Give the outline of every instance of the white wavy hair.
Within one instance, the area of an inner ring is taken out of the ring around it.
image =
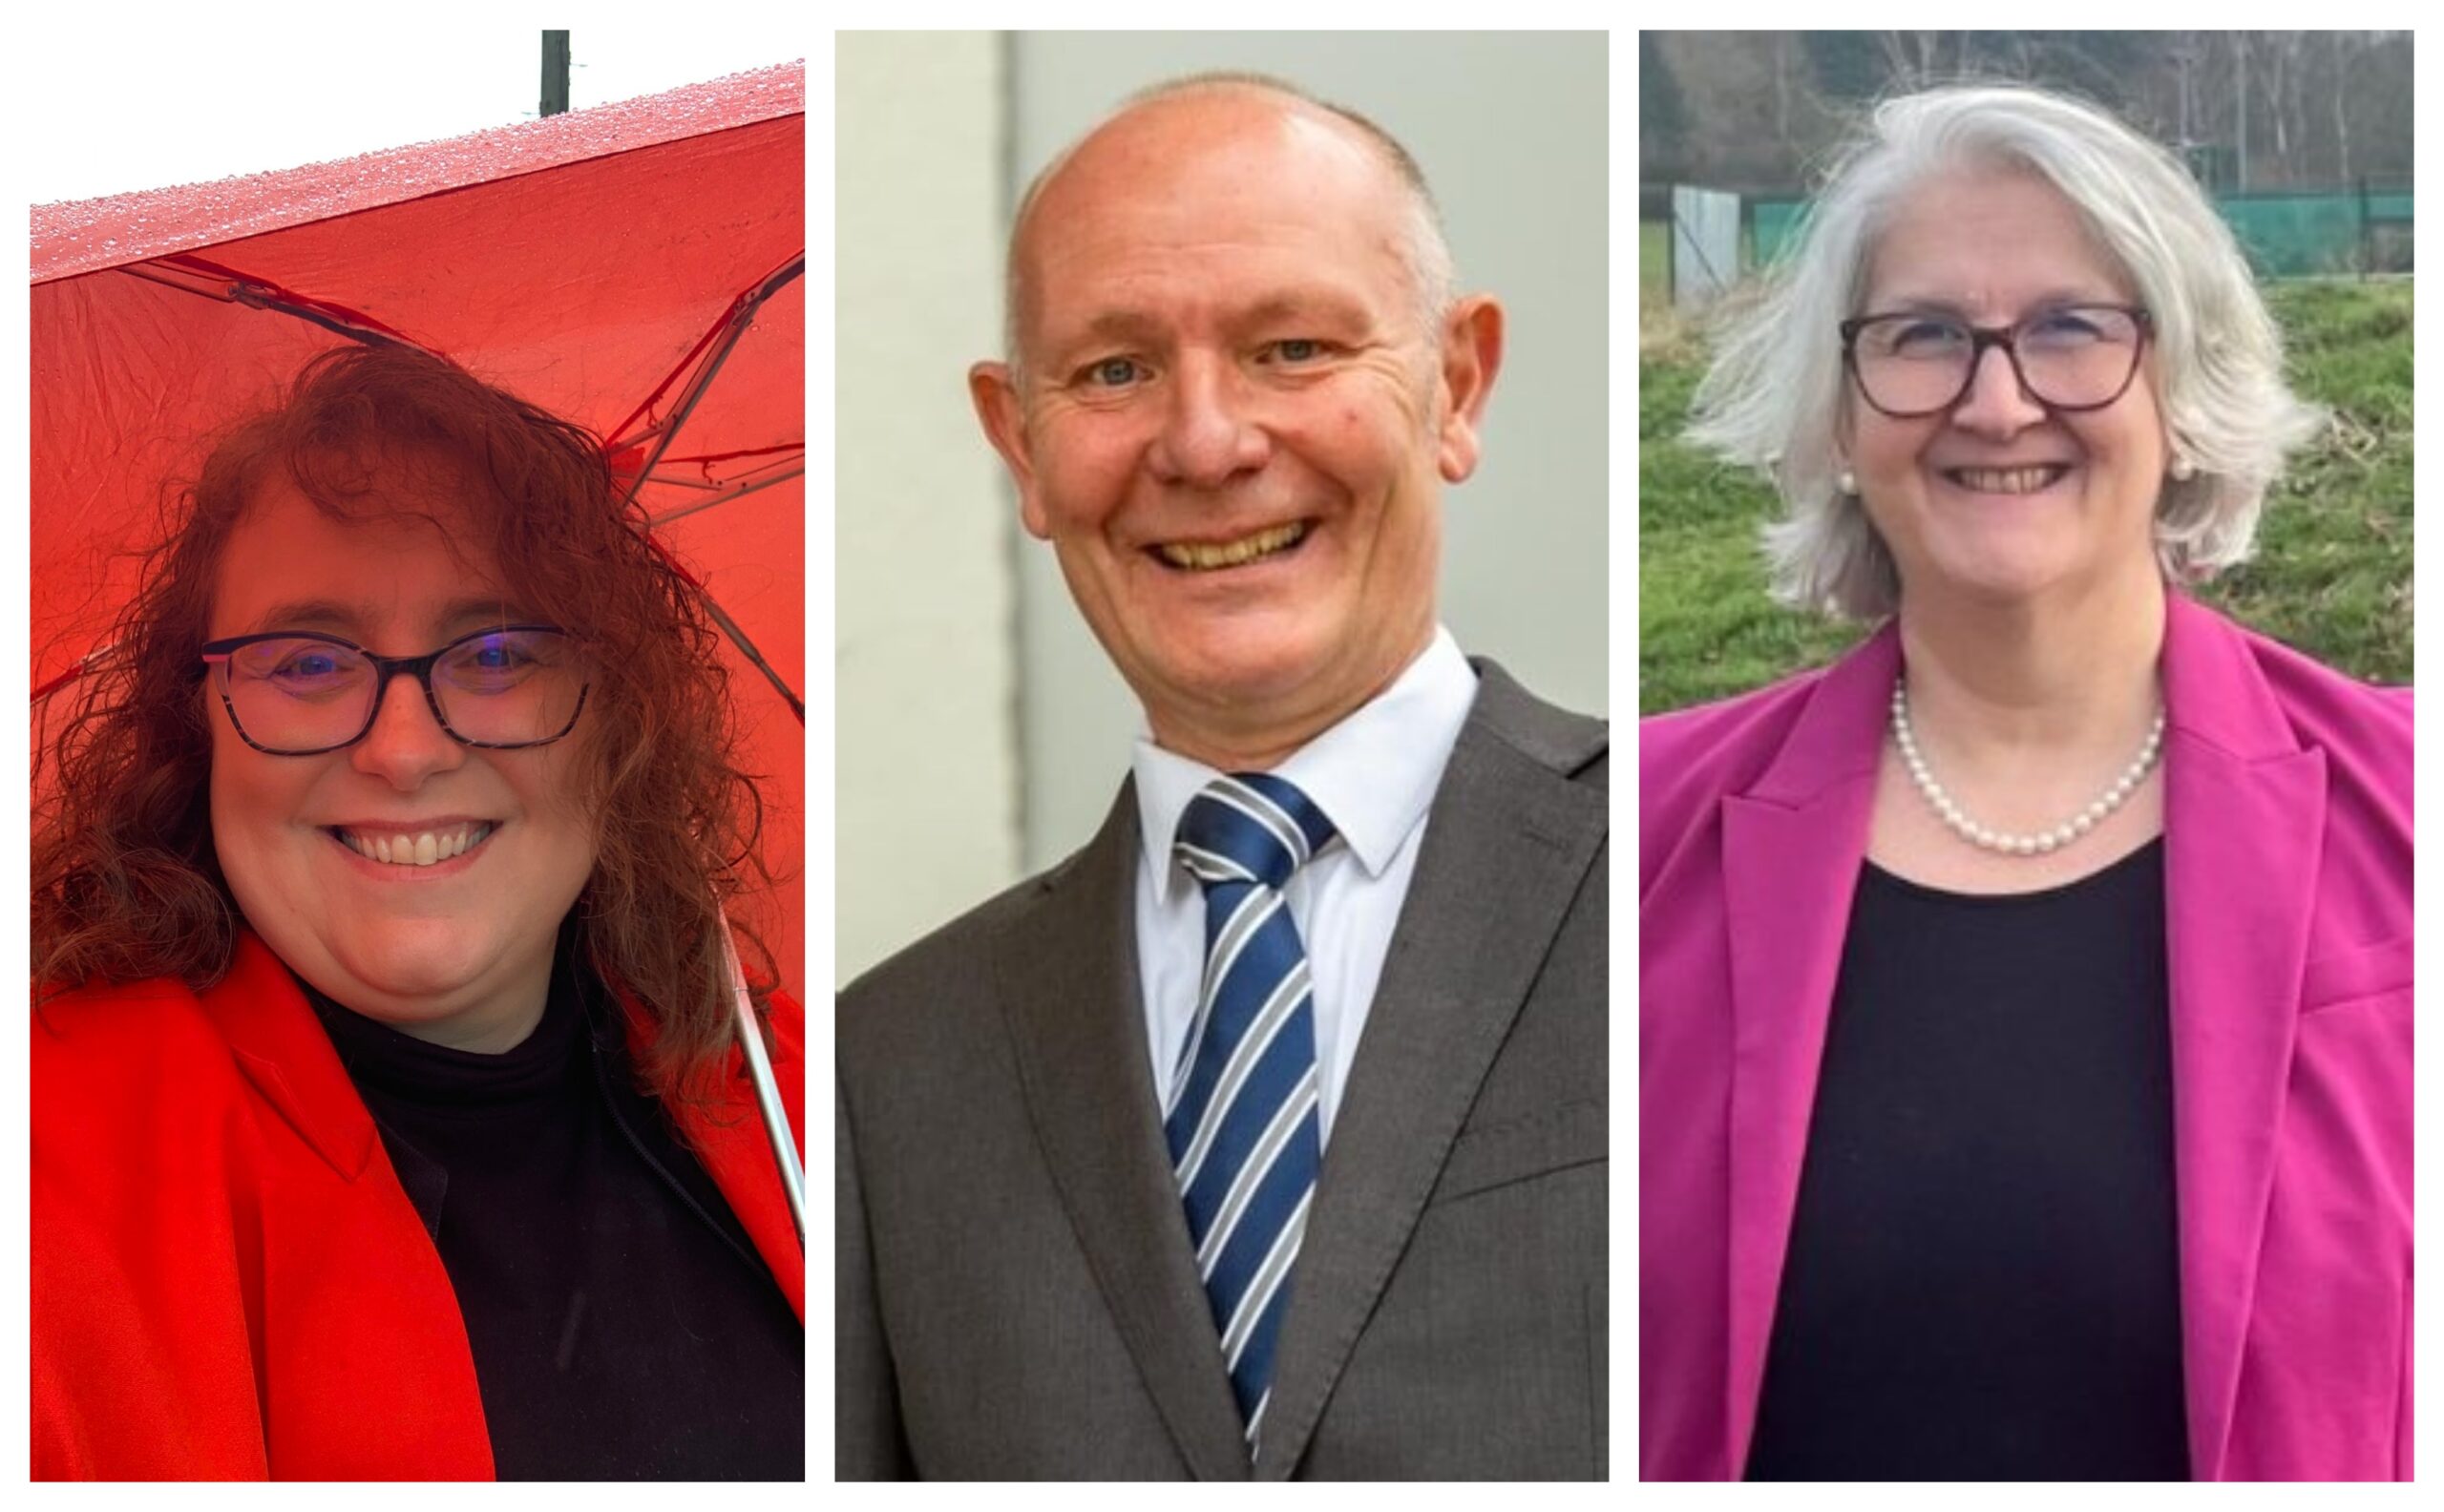
[[[1901,588],[1893,561],[1857,497],[1838,492],[1839,438],[1850,411],[1837,326],[1860,312],[1872,254],[1889,216],[1916,186],[1952,168],[1996,167],[2034,172],[2067,198],[2153,316],[2157,393],[2172,449],[2196,466],[2190,481],[2164,480],[2156,508],[2155,545],[2161,572],[2173,582],[2200,581],[2248,557],[2266,491],[2324,417],[2284,384],[2280,335],[2230,230],[2174,156],[2096,106],[2030,87],[1944,87],[1886,101],[1837,160],[1800,232],[1798,245],[1730,315],[1695,400],[1689,440],[1770,473],[1785,509],[1763,532],[1776,598],[1795,606],[1872,621],[1896,609]]]

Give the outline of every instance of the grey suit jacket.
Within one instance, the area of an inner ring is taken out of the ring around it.
[[[837,1017],[837,1473],[844,1479],[1600,1478],[1606,1473],[1607,736],[1604,724],[1539,703],[1493,664],[1479,662],[1480,691],[1445,770],[1323,1164],[1285,1318],[1259,1459],[1253,1466],[1192,1255],[1151,1086],[1132,933],[1137,807],[1127,786],[1086,848],[904,952],[846,989]]]

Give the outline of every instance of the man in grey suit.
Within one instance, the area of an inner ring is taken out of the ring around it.
[[[1148,730],[1105,825],[1082,851],[899,954],[845,991],[837,1016],[837,1471],[842,1478],[1592,1478],[1606,1473],[1606,728],[1537,701],[1493,664],[1464,660],[1434,612],[1442,488],[1470,475],[1504,336],[1496,302],[1453,294],[1451,264],[1417,166],[1379,127],[1271,81],[1209,75],[1144,94],[1073,146],[1030,189],[1012,237],[1009,359],[970,372],[980,420],[1015,478],[1026,530],[1050,543],[1082,612],[1144,707]]]

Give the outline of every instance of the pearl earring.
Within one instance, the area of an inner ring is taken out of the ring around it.
[[[1851,471],[1844,470],[1837,475],[1836,486],[1838,494],[1846,496],[1858,496],[1859,489],[1855,475]]]
[[[2194,479],[2197,474],[2196,463],[2184,453],[2175,453],[2169,467],[2169,474],[2174,481],[2185,483]]]

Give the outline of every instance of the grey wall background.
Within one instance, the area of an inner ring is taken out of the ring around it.
[[[1466,651],[1495,658],[1546,698],[1598,714],[1607,706],[1607,42],[1604,33],[841,33],[837,40],[837,969],[840,981],[1085,841],[1109,806],[1143,716],[1075,612],[1049,550],[1018,528],[1013,496],[966,404],[964,367],[1000,347],[1001,243],[1015,199],[1037,171],[1137,88],[1211,68],[1263,70],[1367,114],[1405,143],[1435,188],[1464,289],[1495,292],[1508,310],[1508,348],[1486,420],[1485,459],[1473,480],[1446,493],[1442,615]]]
[[[964,368],[998,341],[1000,253],[1005,189],[1005,51],[993,33],[842,34],[836,42],[835,227],[835,970],[839,983],[1010,880],[1019,869],[1012,511],[1005,506],[999,461],[979,434],[964,394]]]

